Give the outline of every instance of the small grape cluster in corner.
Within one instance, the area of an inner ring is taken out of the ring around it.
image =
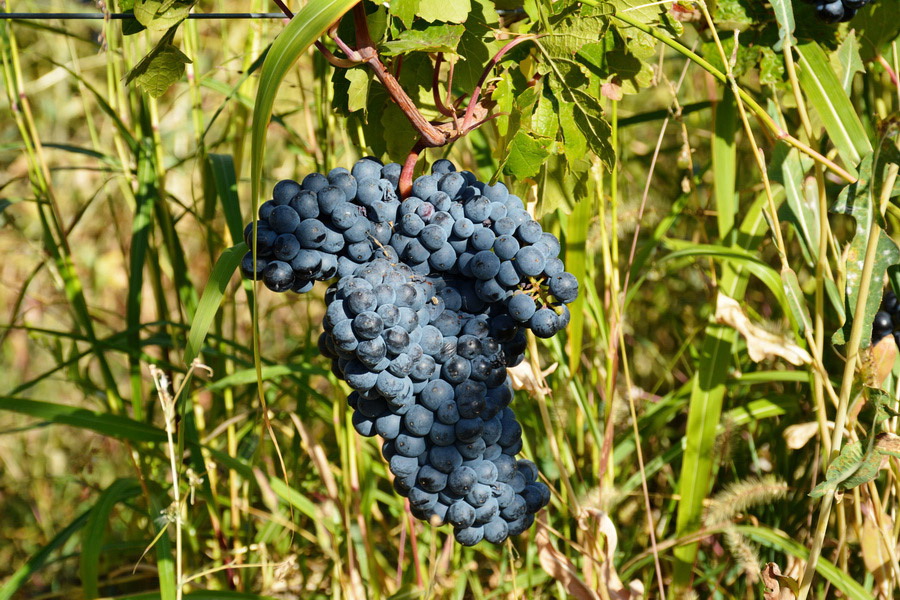
[[[884,294],[879,310],[876,314],[873,321],[872,336],[872,344],[876,344],[881,340],[889,335],[893,335],[895,341],[900,347],[900,303],[893,291],[889,290]]]
[[[352,168],[305,176],[302,182],[282,181],[275,186],[272,199],[260,205],[259,220],[245,229],[245,240],[253,248],[255,228],[256,259],[251,251],[242,259],[243,276],[261,280],[273,291],[309,292],[314,281],[337,279],[326,291],[326,310],[318,349],[332,361],[332,371],[354,390],[347,399],[358,434],[383,437],[382,453],[394,475],[394,490],[408,499],[413,516],[436,525],[451,524],[459,544],[500,543],[532,526],[536,512],[549,503],[550,492],[532,461],[514,458],[522,449],[522,428],[509,405],[514,396],[506,368],[521,363],[526,347],[525,328],[546,339],[566,327],[571,317],[567,304],[578,298],[578,282],[559,259],[560,243],[527,213],[521,200],[500,183],[488,185],[443,159],[434,163],[432,173],[412,181],[411,195],[401,200],[398,192],[402,166],[365,158]]]
[[[819,19],[828,23],[836,23],[849,21],[856,15],[857,11],[867,5],[872,0],[805,0],[807,3],[815,5],[816,14]]]

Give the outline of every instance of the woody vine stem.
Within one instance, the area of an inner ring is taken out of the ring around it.
[[[333,53],[320,41],[315,42],[316,47],[331,65],[337,68],[350,68],[367,65],[384,86],[393,102],[399,107],[418,134],[419,139],[413,146],[404,163],[399,182],[399,191],[402,199],[411,193],[414,168],[422,151],[428,148],[442,147],[460,138],[486,122],[501,115],[488,113],[496,104],[491,98],[491,88],[485,84],[493,69],[508,52],[521,43],[536,39],[534,35],[518,36],[507,43],[488,61],[464,110],[461,106],[464,96],[452,102],[450,97],[453,77],[453,62],[449,63],[447,79],[447,102],[440,100],[439,79],[441,66],[444,60],[443,53],[437,53],[434,67],[433,92],[438,110],[452,121],[448,122],[429,122],[421,113],[399,83],[395,75],[384,64],[370,35],[364,6],[362,1],[354,6],[353,14],[356,48],[350,46],[337,34],[338,22],[328,29],[328,35],[347,58],[340,58]],[[281,0],[273,0],[288,18],[293,18],[293,14]]]

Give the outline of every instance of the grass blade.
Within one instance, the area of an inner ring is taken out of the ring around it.
[[[205,288],[192,321],[184,356],[184,364],[190,364],[199,354],[203,343],[222,302],[227,286],[234,272],[248,249],[243,241],[224,251],[211,272],[209,280]]]
[[[11,600],[21,586],[31,575],[39,570],[47,561],[51,553],[65,543],[72,535],[86,524],[91,513],[89,509],[77,517],[40,550],[31,557],[23,566],[16,570],[0,589],[0,600]]]
[[[814,42],[808,42],[797,46],[800,57],[800,67],[799,76],[801,87],[822,121],[828,134],[851,173],[856,174],[855,168],[865,156],[872,152],[871,143],[859,117],[822,49]]]
[[[83,595],[85,599],[99,598],[99,565],[100,557],[110,513],[116,504],[138,495],[141,491],[139,483],[133,479],[117,479],[101,494],[90,513],[83,537],[80,567]]]
[[[357,3],[357,0],[312,0],[299,11],[276,39],[267,54],[261,70],[251,129],[251,179],[252,201],[255,206],[259,198],[267,129],[273,110],[275,98],[281,83],[290,68],[301,54],[307,50],[332,24],[336,22]]]
[[[234,163],[232,155],[218,154],[210,154],[207,159],[207,166],[211,179],[215,186],[216,193],[221,204],[231,238],[233,243],[239,243],[243,238],[243,219],[241,215],[240,202],[237,192],[237,183]]]
[[[165,432],[153,426],[116,414],[97,412],[82,408],[41,401],[5,396],[0,398],[0,410],[18,413],[41,419],[53,423],[67,425],[96,432],[113,438],[135,442],[162,442],[166,440]]]

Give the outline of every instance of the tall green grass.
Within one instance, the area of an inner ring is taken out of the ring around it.
[[[290,300],[238,280],[233,271],[245,251],[241,229],[276,180],[351,163],[368,149],[347,147],[356,138],[330,110],[330,67],[305,48],[350,2],[314,3],[319,18],[280,22],[186,23],[180,35],[191,60],[187,77],[157,101],[124,84],[124,76],[152,45],[151,35],[122,36],[119,23],[0,22],[0,57],[8,119],[0,120],[0,250],[0,358],[0,512],[0,598],[491,598],[624,597],[616,582],[643,587],[646,596],[759,597],[759,568],[772,561],[800,583],[806,564],[812,596],[889,597],[896,590],[895,548],[896,463],[871,484],[848,491],[840,504],[808,498],[832,453],[847,443],[828,423],[845,424],[849,440],[863,439],[872,421],[864,410],[855,359],[866,323],[853,319],[845,345],[832,346],[830,334],[867,304],[843,299],[849,268],[843,252],[860,225],[827,212],[846,180],[864,173],[861,159],[883,144],[874,123],[897,112],[900,89],[875,62],[854,80],[811,41],[800,40],[780,93],[724,71],[661,32],[633,23],[660,39],[658,85],[608,105],[619,166],[609,173],[596,163],[589,186],[575,195],[547,182],[509,182],[538,211],[543,194],[566,194],[564,209],[543,215],[541,222],[563,240],[566,264],[585,283],[567,333],[551,341],[530,340],[529,379],[513,403],[525,429],[525,456],[536,461],[554,496],[538,528],[501,547],[460,548],[447,531],[416,522],[393,490],[376,441],[358,438],[351,426],[345,389],[316,350],[325,286]],[[744,337],[714,319],[718,292],[739,300],[752,319],[809,351],[813,364],[794,367],[777,358],[751,361]],[[499,170],[498,133],[490,124],[452,146],[448,156],[487,177]],[[892,236],[898,209],[887,202],[869,209],[865,228],[884,223]],[[884,266],[871,258],[867,285],[878,297]],[[813,437],[797,448],[785,434],[815,422]],[[50,10],[46,5],[22,0],[6,10]],[[869,568],[881,549],[888,557],[879,570]],[[883,386],[896,398],[898,371]],[[202,9],[235,10],[235,4],[220,1]]]

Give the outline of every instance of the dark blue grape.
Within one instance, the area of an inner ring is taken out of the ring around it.
[[[428,435],[434,421],[434,412],[421,405],[414,405],[404,416],[404,424],[407,430],[414,435],[423,436]]]
[[[241,269],[243,277],[250,279],[261,279],[268,263],[264,258],[258,258],[254,262],[252,251],[245,254],[241,262]]]
[[[283,292],[291,289],[294,282],[294,275],[293,271],[288,263],[281,261],[270,261],[267,265],[263,273],[263,281],[267,288],[276,292]]]
[[[283,205],[287,204],[300,192],[302,188],[296,181],[290,180],[284,180],[277,182],[273,189],[273,201],[278,205]]]

